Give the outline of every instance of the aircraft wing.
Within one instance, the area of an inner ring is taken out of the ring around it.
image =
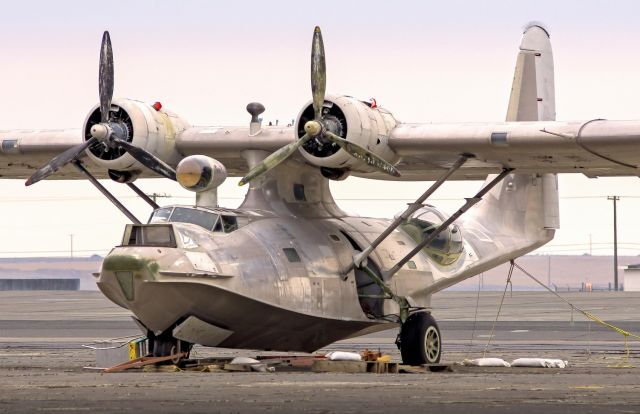
[[[397,167],[402,176],[398,178],[374,172],[352,174],[374,179],[427,180],[435,179],[462,154],[474,155],[452,178],[457,179],[484,179],[487,174],[498,172],[505,167],[514,168],[518,171],[537,173],[581,173],[590,177],[607,176],[637,176],[640,163],[640,122],[595,120],[586,122],[511,122],[476,124],[403,124],[396,127],[389,138],[389,147],[401,157]],[[248,128],[187,128],[175,141],[178,152],[185,156],[199,154],[210,156],[225,165],[230,176],[242,176],[249,170],[242,152],[257,149],[269,154],[294,140],[294,128],[264,127],[259,135],[250,137]],[[0,131],[0,178],[27,178],[38,168],[67,149],[82,142],[81,130]],[[66,166],[49,179],[77,179],[83,177],[74,167]],[[107,171],[87,160],[85,164],[97,178],[107,178]],[[143,177],[154,177],[154,173],[143,171]]]
[[[385,109],[364,107],[364,103],[349,97],[339,97],[359,116],[349,120],[361,136],[370,137],[358,144],[395,165],[402,176],[396,177],[379,172],[362,162],[351,168],[351,175],[375,179],[424,181],[436,179],[463,154],[472,156],[450,179],[482,179],[507,167],[523,173],[581,173],[590,177],[605,176],[637,176],[640,163],[640,121],[617,121],[593,120],[570,122],[555,121],[555,108],[553,62],[548,33],[538,25],[526,29],[520,48],[506,122],[463,124],[397,124],[384,135],[377,136],[373,132],[376,123],[386,122],[393,118]],[[205,155],[220,161],[226,168],[229,176],[244,176],[249,170],[247,152],[270,154],[296,140],[296,132],[293,127],[264,126],[252,134],[249,127],[190,127],[174,114],[136,100],[117,101],[130,117],[135,133],[131,142],[173,167],[183,158],[190,155]],[[0,177],[26,179],[36,170],[64,151],[83,142],[85,135],[82,129],[66,130],[0,131]],[[98,178],[108,178],[108,169],[116,165],[124,165],[126,170],[134,170],[142,177],[159,177],[154,173],[131,162],[118,164],[106,162],[99,165],[95,158],[83,153],[79,156],[88,170]],[[84,177],[72,166],[68,165],[49,177],[53,179],[75,179]],[[307,155],[297,151],[292,156],[294,160],[312,163]],[[335,168],[349,169],[342,160]],[[376,147],[382,139],[385,149],[379,151]]]
[[[484,178],[487,173],[494,173],[505,167],[513,168],[520,172],[547,173],[582,173],[590,177],[605,176],[638,176],[637,167],[640,163],[640,121],[615,121],[595,120],[584,122],[515,122],[474,125],[402,125],[396,128],[389,140],[389,146],[402,157],[398,167],[404,178],[410,180],[434,173],[450,165],[463,153],[471,154],[474,158],[461,168],[455,178],[463,179]]]
[[[83,139],[80,129],[68,129],[64,130],[26,130],[0,131],[0,178],[11,179],[26,179],[37,169],[61,153],[70,148],[81,143]],[[84,178],[82,174],[72,166],[66,166],[49,178],[52,179],[77,179]],[[107,171],[91,164],[87,164],[90,170],[99,178],[107,178]]]

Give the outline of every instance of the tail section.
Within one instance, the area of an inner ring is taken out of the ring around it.
[[[467,254],[454,269],[434,269],[434,284],[427,288],[427,293],[437,291],[532,251],[550,241],[559,225],[558,189],[556,174],[533,175],[516,173],[509,175],[486,195],[481,202],[471,208],[461,220],[460,224],[467,247]],[[507,121],[538,121],[555,120],[555,103],[553,57],[548,32],[541,25],[533,24],[526,27],[517,60],[507,115]],[[489,176],[487,182],[495,177]]]

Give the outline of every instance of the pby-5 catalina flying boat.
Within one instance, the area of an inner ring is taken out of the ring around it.
[[[320,28],[314,30],[311,57],[311,100],[303,105],[293,127],[263,126],[259,117],[266,108],[255,102],[246,105],[251,117],[249,127],[194,127],[162,106],[129,99],[112,99],[114,82],[112,49],[108,32],[103,36],[99,69],[99,104],[90,111],[81,130],[45,131],[0,131],[0,173],[3,178],[28,178],[27,186],[45,178],[70,179],[87,178],[130,218],[121,243],[105,257],[96,284],[111,301],[131,311],[150,341],[154,356],[184,355],[192,344],[223,347],[291,351],[314,351],[335,341],[400,326],[397,342],[405,364],[438,363],[441,352],[440,331],[429,311],[431,294],[532,251],[550,241],[559,227],[557,173],[580,173],[590,176],[637,176],[640,162],[640,121],[609,121],[600,119],[572,122],[556,122],[552,49],[546,29],[532,24],[525,30],[518,54],[506,122],[478,124],[403,124],[384,108],[349,96],[325,94],[325,54]],[[350,175],[377,180],[434,181],[423,194],[392,220],[348,215],[336,205],[329,189],[329,180],[343,180]],[[447,180],[486,179],[484,186],[450,217],[424,202]],[[159,207],[134,184],[136,178],[158,176],[174,180],[195,193],[195,204]],[[129,186],[154,208],[148,223],[143,224],[96,180],[107,177]],[[241,184],[250,184],[244,201],[237,210],[219,207],[216,190],[228,176],[243,176]]]

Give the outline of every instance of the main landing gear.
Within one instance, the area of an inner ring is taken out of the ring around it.
[[[441,355],[441,339],[440,332],[435,320],[430,313],[425,311],[412,313],[402,325],[395,344],[400,348],[403,363],[409,365],[435,364],[439,363]]]

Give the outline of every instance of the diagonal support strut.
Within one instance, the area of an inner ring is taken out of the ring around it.
[[[414,202],[408,205],[407,209],[397,217],[388,228],[384,231],[363,251],[353,256],[353,263],[349,269],[346,269],[345,273],[349,271],[354,267],[359,267],[364,263],[366,266],[366,259],[373,251],[380,244],[398,227],[414,213],[421,208],[425,200],[429,197],[456,171],[473,155],[467,154],[462,154],[446,172],[436,181]]]
[[[161,207],[145,193],[138,187],[132,183],[126,183],[129,188],[130,188],[140,197],[155,210]]]
[[[86,176],[89,181],[110,201],[124,214],[135,224],[141,224],[141,221],[136,218],[124,205],[103,186],[99,182],[84,166],[80,160],[76,160],[72,162],[75,167]]]
[[[509,174],[514,169],[510,168],[505,168],[502,172],[486,185],[472,198],[467,198],[465,204],[431,233],[404,257],[397,262],[392,268],[382,273],[385,281],[400,270],[402,266],[422,250],[426,246],[430,243],[442,232],[446,229],[456,220],[460,217],[474,205],[481,201],[482,197]]]

